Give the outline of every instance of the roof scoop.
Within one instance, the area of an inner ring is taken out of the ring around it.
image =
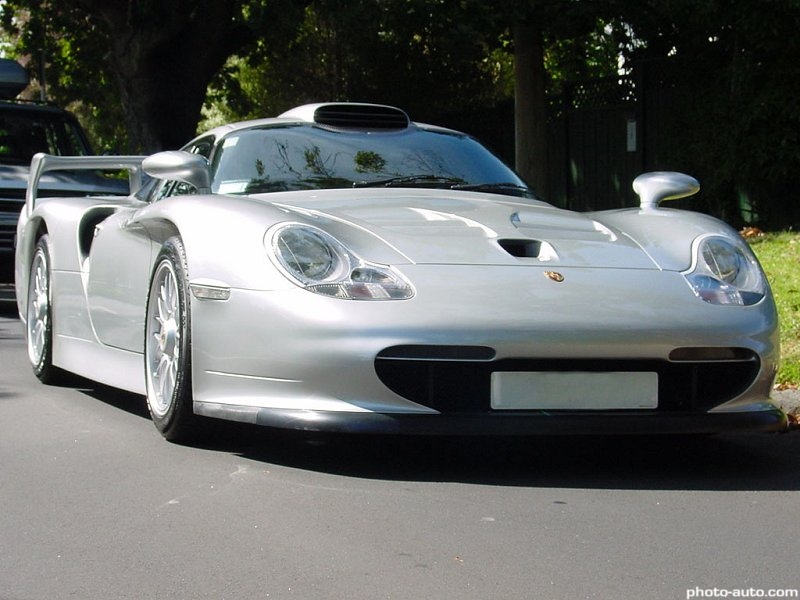
[[[656,209],[662,201],[678,199],[690,196],[698,192],[700,188],[699,182],[693,177],[679,172],[660,171],[644,173],[635,178],[633,182],[633,189],[640,198],[640,206],[642,210],[649,210]]]
[[[294,118],[335,129],[352,130],[398,130],[407,128],[411,122],[405,112],[395,107],[381,105],[360,103],[320,103],[300,106],[281,114],[281,118]]]

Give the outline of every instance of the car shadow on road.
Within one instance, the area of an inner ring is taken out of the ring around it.
[[[81,389],[82,393],[106,404],[112,406],[135,416],[149,420],[150,417],[144,397],[140,395],[109,387],[99,385],[93,382],[80,378],[80,382],[84,384]],[[77,378],[75,383],[78,383]]]
[[[255,461],[358,478],[439,482],[443,481],[504,486],[616,489],[710,490],[800,490],[800,435],[794,433],[699,437],[537,437],[533,438],[457,437],[440,438],[418,437],[311,435],[249,427],[234,426],[235,433],[204,444],[204,448],[235,454]]]
[[[760,490],[800,491],[800,433],[700,436],[451,437],[384,436],[327,434],[287,431],[223,421],[211,421],[211,428],[202,440],[191,444],[200,451],[228,454],[263,463],[357,478],[403,481],[454,482],[504,486],[602,489],[755,491]],[[142,396],[76,379],[70,386],[93,398],[120,409],[135,417],[150,419]]]

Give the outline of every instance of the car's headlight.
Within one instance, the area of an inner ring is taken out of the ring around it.
[[[707,236],[698,240],[694,247],[694,265],[685,275],[695,294],[703,300],[713,304],[747,306],[758,302],[766,295],[767,285],[766,280],[756,259],[745,243],[717,236]]]
[[[401,300],[413,297],[413,287],[392,267],[368,262],[355,255],[329,234],[318,228],[298,223],[282,224],[268,233],[266,241],[274,261],[285,275],[305,289],[323,295],[342,299],[365,300]]]

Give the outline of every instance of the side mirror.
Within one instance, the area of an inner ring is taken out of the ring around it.
[[[201,155],[182,151],[163,151],[147,157],[142,162],[142,167],[145,173],[155,178],[160,179],[174,180],[189,184],[197,189],[198,193],[210,193],[211,182],[210,167],[207,159]]]
[[[700,188],[699,182],[694,178],[681,172],[650,172],[642,174],[635,178],[633,182],[633,188],[640,198],[640,206],[642,210],[656,209],[661,201],[683,198],[690,196],[698,192]]]

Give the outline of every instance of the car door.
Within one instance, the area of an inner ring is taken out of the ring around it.
[[[171,181],[152,181],[131,199],[131,206],[122,208],[96,225],[86,268],[88,304],[93,326],[99,340],[106,345],[135,352],[143,352],[144,342],[144,320],[151,273],[159,245],[152,242],[145,227],[138,218],[139,212],[146,210],[154,204],[171,196],[196,193],[188,184]],[[207,136],[194,142],[185,150],[208,157],[213,147],[214,137]]]
[[[143,352],[144,315],[153,253],[152,245],[143,226],[135,221],[135,217],[139,207],[121,208],[94,227],[94,234],[85,268],[87,296],[90,315],[96,335],[103,344],[122,349],[137,352]]]

